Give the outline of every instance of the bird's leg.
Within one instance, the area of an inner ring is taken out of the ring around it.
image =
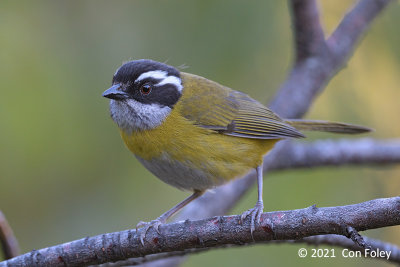
[[[164,213],[156,219],[150,222],[146,222],[140,221],[136,226],[136,230],[140,227],[144,227],[144,229],[141,234],[140,236],[140,240],[141,242],[143,246],[144,244],[144,239],[148,231],[152,226],[160,235],[159,227],[161,224],[165,224],[168,218],[169,218],[188,204],[192,201],[201,196],[204,192],[205,191],[197,191],[196,189],[192,195],[188,197],[166,212]]]
[[[252,236],[255,229],[255,222],[260,223],[261,214],[263,213],[263,199],[262,195],[263,189],[263,169],[262,164],[256,168],[257,176],[258,196],[258,200],[254,208],[248,210],[244,212],[241,216],[241,221],[243,222],[246,217],[250,215],[251,215],[251,226],[250,231],[251,229],[251,234]]]

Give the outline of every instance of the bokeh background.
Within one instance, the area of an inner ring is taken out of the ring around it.
[[[220,1],[213,0],[131,1],[79,0],[67,1],[20,1],[2,0],[0,6],[0,208],[4,212],[13,228],[24,252],[88,236],[131,228],[140,220],[152,220],[188,195],[161,182],[144,169],[124,146],[108,113],[108,102],[100,94],[109,87],[113,73],[125,60],[149,58],[176,66],[187,65],[185,71],[198,74],[247,93],[264,103],[268,103],[287,74],[293,57],[290,18],[286,1]],[[395,2],[375,22],[347,66],[332,81],[325,92],[317,99],[306,117],[351,122],[369,126],[377,130],[368,136],[382,139],[400,137],[400,64],[399,5]],[[319,206],[334,206],[361,202],[376,198],[396,196],[400,190],[400,168],[395,166],[365,166],[288,171],[270,174],[264,185],[266,210],[279,210],[303,208],[315,204]],[[340,249],[336,249],[338,257],[331,259],[299,259],[296,250],[305,245],[261,245],[244,248],[218,250],[190,257],[184,266],[239,266],[255,264],[309,266],[331,265],[362,266],[388,265],[377,261],[361,259],[345,259],[340,256]],[[354,1],[320,0],[323,25],[327,33],[331,32]],[[369,236],[400,244],[400,227],[365,232]],[[254,188],[231,213],[240,213],[254,205],[256,193]],[[339,137],[327,134],[312,134],[310,139]]]

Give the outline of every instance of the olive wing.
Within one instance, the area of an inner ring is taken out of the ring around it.
[[[201,77],[189,74],[184,74],[182,78],[184,85],[183,94],[181,100],[181,111],[183,116],[192,121],[199,126],[216,131],[222,134],[246,138],[267,139],[277,139],[289,137],[303,137],[305,136],[290,125],[286,123],[278,116],[262,104],[243,93],[231,89]]]

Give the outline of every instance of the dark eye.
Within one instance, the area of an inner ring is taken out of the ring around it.
[[[142,85],[141,84],[140,91],[142,95],[147,95],[151,92],[152,88],[151,84],[147,83],[146,83]]]

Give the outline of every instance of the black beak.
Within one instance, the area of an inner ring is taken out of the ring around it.
[[[118,89],[121,87],[121,84],[116,84],[114,85],[105,91],[103,92],[102,96],[110,99],[117,100],[123,100],[129,98],[129,95],[123,91]]]

